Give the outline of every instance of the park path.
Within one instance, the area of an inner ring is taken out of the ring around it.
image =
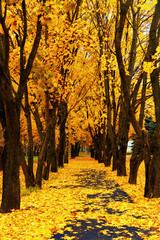
[[[121,188],[109,174],[103,164],[98,164],[97,161],[90,158],[77,158],[70,161],[69,165],[64,168],[58,178],[58,184],[53,184],[49,187],[55,191],[61,190],[61,193],[68,195],[68,191],[70,192],[71,196],[68,206],[70,212],[70,216],[67,216],[65,222],[60,231],[56,230],[53,234],[52,239],[58,240],[63,239],[80,239],[84,240],[111,239],[132,239],[136,240],[145,239],[160,239],[160,232],[155,228],[153,226],[147,225],[151,220],[149,215],[143,211],[143,206],[137,206],[133,199]]]
[[[139,239],[155,240],[160,239],[160,210],[159,212],[160,199],[145,199],[143,196],[143,185],[138,183],[136,186],[129,185],[126,177],[117,177],[115,172],[112,172],[110,167],[106,168],[103,163],[99,164],[95,159],[80,157],[75,159],[69,160],[69,164],[65,164],[64,168],[60,168],[57,173],[50,173],[50,177],[48,181],[43,180],[42,189],[36,188],[27,189],[23,187],[24,183],[21,178],[22,189],[21,190],[21,210],[14,210],[10,213],[4,214],[0,213],[0,240],[45,240],[49,239],[62,240],[60,239],[69,240],[85,240],[126,239],[141,240]],[[145,171],[143,167],[142,172]]]

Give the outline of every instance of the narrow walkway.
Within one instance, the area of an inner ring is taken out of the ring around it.
[[[74,208],[70,208],[71,218],[66,220],[66,224],[60,232],[55,231],[52,238],[58,240],[63,239],[67,240],[68,239],[96,240],[98,239],[102,240],[109,239],[132,239],[136,240],[145,239],[159,239],[160,235],[160,232],[152,227],[147,226],[147,221],[151,221],[150,217],[145,212],[143,216],[143,209],[136,210],[137,207],[129,195],[121,189],[119,185],[111,178],[107,172],[107,168],[104,168],[103,164],[98,164],[95,160],[78,158],[70,161],[68,172],[69,182],[67,179],[63,178],[60,185],[51,185],[50,188],[54,190],[61,188],[65,194],[69,189],[73,195],[72,203]],[[154,234],[155,238],[151,238]]]

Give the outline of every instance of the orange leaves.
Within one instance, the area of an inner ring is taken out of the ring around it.
[[[77,215],[77,214],[74,210],[72,213],[73,218],[74,217],[78,216]]]
[[[9,5],[14,5],[18,2],[20,1],[18,0],[6,0],[6,4]]]
[[[51,232],[54,234],[57,230],[56,226],[55,228],[54,226],[52,229],[51,227]]]

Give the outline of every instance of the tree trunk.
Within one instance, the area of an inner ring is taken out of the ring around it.
[[[20,187],[19,172],[20,160],[19,156],[20,146],[20,134],[19,113],[17,107],[14,101],[14,100],[9,99],[10,94],[6,96],[8,96],[8,100],[6,99],[4,100],[4,104],[6,124],[6,129],[4,129],[5,133],[4,135],[5,141],[4,151],[3,158],[3,185],[2,202],[1,207],[3,212],[8,212],[12,209],[20,209]]]
[[[101,160],[101,151],[98,149],[96,149],[95,152],[95,160],[98,160],[99,164]]]
[[[112,149],[113,159],[112,167],[112,171],[118,170],[117,169],[117,165],[118,153],[118,149],[115,145]]]
[[[119,119],[119,130],[118,135],[119,133],[118,140],[118,149],[119,147],[118,152],[117,167],[117,176],[126,176],[126,160],[127,146],[128,140],[129,124],[128,113],[125,108],[124,104],[123,103],[121,98],[120,108]]]
[[[69,161],[68,160],[69,156],[68,152],[69,144],[67,139],[66,143],[66,147],[64,155],[64,163],[68,163]]]
[[[105,156],[104,161],[104,163],[105,167],[109,167],[111,164],[112,152],[111,151]]]
[[[137,177],[138,169],[140,165],[143,160],[141,146],[140,142],[137,137],[137,139],[135,139],[134,145],[131,158],[130,161],[130,170],[129,183],[132,184],[136,184],[137,182]],[[143,125],[144,116],[145,104],[146,87],[147,85],[147,74],[145,73],[143,73],[143,81],[142,96],[141,105],[139,117],[139,123],[142,129]]]
[[[67,165],[69,161],[68,160],[69,156],[68,155],[68,147],[66,147],[64,157],[64,163],[67,163]]]
[[[58,166],[63,168],[64,166],[64,161],[65,145],[65,136],[66,138],[65,129],[65,122],[67,121],[63,120],[60,126],[60,139],[59,143],[58,156]]]
[[[28,91],[27,86],[26,84],[25,99],[25,115],[27,120],[27,124],[28,138],[28,166],[29,170],[32,175],[33,176],[34,176],[33,171],[33,154],[34,156],[33,151],[33,140],[32,129],[31,116],[29,103],[28,98]]]
[[[102,128],[98,127],[98,131],[97,129],[95,136],[94,137],[94,143],[95,155],[95,159],[98,160],[98,163],[102,163],[103,161],[102,153],[103,149],[103,135],[101,133],[101,129]]]
[[[50,165],[52,156],[52,147],[51,142],[50,140],[47,147],[46,160],[44,166],[43,175],[43,179],[48,180],[49,178]]]
[[[57,172],[58,170],[57,158],[56,147],[55,132],[56,122],[56,120],[52,126],[51,139],[52,150],[51,163],[51,172]]]
[[[115,130],[112,125],[111,118],[112,120],[111,113],[111,108],[110,91],[109,83],[108,68],[105,72],[104,70],[104,76],[105,92],[106,96],[107,110],[107,128],[108,134],[111,144],[111,149],[113,157],[112,171],[116,170],[117,168],[118,149],[117,144],[117,138],[116,134],[114,130]]]
[[[130,184],[136,184],[137,182],[137,175],[139,166],[143,159],[142,156],[142,152],[140,143],[141,142],[137,139],[136,138],[134,144],[132,154],[130,161],[130,166],[129,181]]]
[[[42,183],[42,175],[44,163],[46,159],[47,147],[49,141],[50,135],[50,131],[51,130],[47,129],[44,141],[42,146],[41,149],[38,161],[38,165],[36,175],[36,183],[41,189]]]
[[[69,161],[69,138],[68,129],[66,126],[66,144],[64,156],[64,163],[67,163],[68,165]]]
[[[56,158],[55,141],[55,123],[57,122],[53,121],[55,122],[51,125],[50,132],[50,137],[47,149],[47,155],[45,164],[43,174],[43,178],[46,180],[48,180],[49,176],[50,167],[51,165],[51,171],[53,172],[57,172],[57,163]],[[56,114],[56,111],[55,112]]]
[[[34,172],[30,171],[30,169],[26,163],[25,157],[25,153],[24,155],[22,144],[21,143],[20,150],[20,164],[22,168],[25,178],[26,189],[27,188],[31,187],[29,186],[33,187],[35,186],[35,182],[33,173]]]
[[[145,192],[144,196],[150,198],[156,198],[160,197],[160,135],[156,137],[158,142],[159,142],[155,147],[154,153],[150,161],[147,161],[145,165],[146,165],[146,177]]]
[[[105,150],[105,156],[104,163],[106,167],[109,167],[111,164],[112,153],[111,148],[111,141],[110,141],[108,133],[107,133],[106,137]]]
[[[155,198],[160,197],[160,92],[159,77],[160,69],[158,68],[154,70],[153,71],[151,75],[152,88],[155,106],[156,126],[155,133],[154,131],[154,136],[152,137],[152,141],[154,140],[153,156],[148,159],[148,161],[145,160],[146,170],[146,178],[145,193],[145,197]],[[158,13],[160,19],[160,12],[159,14],[160,8],[160,0],[159,3],[159,8]]]
[[[92,144],[90,148],[91,158],[94,158],[94,146]]]
[[[140,165],[143,160],[142,155],[140,154],[135,157],[136,158],[130,157],[133,159],[131,160],[130,161],[130,168],[129,183],[132,184],[137,184],[137,178],[138,170]]]
[[[64,156],[66,144],[66,129],[65,127],[67,119],[67,104],[66,102],[62,100],[60,104],[60,137],[58,149],[58,165],[59,167],[63,167],[64,165]]]
[[[38,159],[38,165],[36,175],[36,181],[37,185],[41,188],[42,184],[42,175],[44,163],[46,159],[47,149],[48,144],[50,139],[51,128],[52,122],[50,117],[49,106],[49,92],[47,91],[45,91],[45,116],[46,130],[45,137],[43,143],[41,147],[40,155]]]
[[[71,159],[75,158],[75,147],[71,142]]]
[[[39,112],[38,107],[35,103],[33,103],[34,109],[35,110],[31,112],[33,113],[37,128],[41,143],[42,145],[44,138],[44,131],[43,126],[41,121]]]

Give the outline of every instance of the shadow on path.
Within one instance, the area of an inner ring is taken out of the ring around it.
[[[57,234],[53,236],[53,239],[59,240],[61,239],[65,239],[65,236],[72,236],[76,237],[72,239],[91,240],[96,240],[98,239],[103,240],[107,239],[110,240],[114,238],[120,239],[118,238],[123,237],[126,239],[130,238],[128,239],[140,240],[145,238],[141,238],[137,233],[142,232],[142,229],[140,228],[124,226],[120,227],[110,226],[103,226],[104,222],[105,221],[100,222],[96,222],[98,221],[94,219],[88,219],[87,222],[82,220],[79,220],[72,224],[69,224],[65,227],[69,227],[73,230],[68,231],[64,229],[64,234]],[[148,230],[143,230],[143,233],[145,233],[148,237],[151,235]],[[77,223],[81,224],[80,228],[76,226]],[[104,229],[107,233],[107,235],[102,233]],[[89,227],[90,229],[87,228]]]
[[[87,193],[87,189],[100,190],[104,189],[104,193],[107,189],[107,193],[102,194],[102,192],[94,194],[87,194],[88,199],[93,199],[93,201],[84,203],[84,209],[78,211],[87,212],[94,203],[94,199],[98,199],[99,205],[92,206],[92,212],[97,211],[103,208],[107,213],[111,214],[115,214],[120,216],[127,210],[121,211],[117,210],[107,207],[107,203],[113,200],[120,203],[120,204],[124,201],[130,203],[134,203],[131,197],[127,193],[123,191],[117,183],[112,180],[106,180],[106,171],[100,170],[90,169],[92,170],[83,170],[78,174],[74,174],[77,178],[77,185],[66,185],[62,188],[72,188],[70,189],[79,188],[85,188]],[[52,239],[60,240],[63,239],[67,239],[68,236],[75,237],[71,239],[91,240],[95,240],[99,239],[102,240],[109,239],[107,240],[114,239],[129,239],[139,240],[145,238],[141,238],[139,233],[145,234],[147,237],[151,236],[152,229],[148,230],[136,227],[130,227],[125,225],[123,226],[111,226],[110,223],[107,227],[107,219],[103,218],[105,219],[99,220],[95,219],[79,220],[74,220],[68,223],[64,229],[64,234],[57,233],[53,235]],[[58,187],[50,186],[52,187],[56,189]],[[105,231],[105,234],[102,232]]]

